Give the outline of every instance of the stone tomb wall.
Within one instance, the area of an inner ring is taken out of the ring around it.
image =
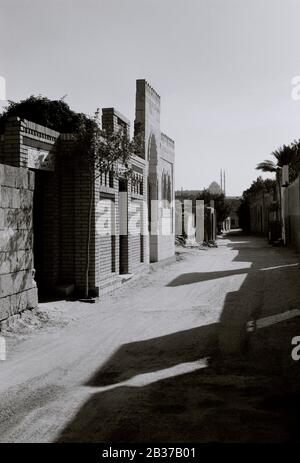
[[[300,183],[299,177],[285,189],[284,193],[283,200],[285,204],[284,210],[285,214],[286,236],[287,240],[287,244],[290,244],[294,246],[299,250],[300,248]]]
[[[157,170],[159,190],[160,198],[162,201],[167,200],[170,205],[166,207],[162,206],[159,219],[160,221],[160,226],[161,236],[159,236],[158,245],[158,260],[163,260],[175,256],[175,213],[174,202],[175,198],[174,183],[174,166],[175,150],[174,141],[166,135],[161,133],[160,156]]]
[[[136,108],[135,133],[143,135],[144,143],[144,151],[143,156],[146,162],[148,162],[146,174],[148,178],[147,193],[148,211],[151,205],[150,213],[144,218],[150,222],[151,233],[149,239],[150,262],[156,262],[175,257],[175,235],[174,230],[175,226],[174,217],[175,219],[174,205],[163,207],[155,207],[155,203],[167,199],[171,204],[174,200],[174,166],[175,152],[174,141],[161,132],[160,121],[160,96],[146,80],[137,80],[136,85]]]
[[[37,290],[33,275],[33,226],[32,221],[34,178],[34,173],[26,169],[0,164],[0,321],[4,320],[11,315],[16,314],[26,309],[30,309],[36,307],[38,303],[37,296]]]

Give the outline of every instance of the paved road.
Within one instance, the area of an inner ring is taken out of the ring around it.
[[[176,263],[129,282],[122,289],[95,305],[67,302],[44,304],[41,309],[50,318],[43,327],[28,334],[7,337],[8,359],[1,363],[0,402],[0,441],[4,442],[163,441],[173,442],[276,441],[299,440],[298,421],[300,398],[299,365],[291,359],[291,338],[300,334],[300,294],[298,256],[290,250],[267,246],[265,239],[232,235],[220,240],[218,248],[205,251],[189,250],[179,252]],[[253,331],[246,331],[249,321]]]

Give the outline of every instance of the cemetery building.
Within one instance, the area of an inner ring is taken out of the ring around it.
[[[88,211],[90,192],[89,175],[84,156],[74,154],[74,135],[58,132],[30,121],[14,117],[7,120],[0,139],[0,322],[12,315],[37,306],[39,300],[49,296],[65,297],[69,294],[81,295],[85,285],[86,243],[88,224]],[[94,187],[90,245],[89,288],[92,295],[99,296],[118,287],[128,275],[148,271],[150,263],[174,258],[174,235],[175,222],[174,205],[174,142],[160,129],[160,96],[144,79],[136,82],[136,116],[134,130],[143,136],[143,146],[140,154],[131,156],[131,166],[133,174],[129,180],[121,179],[107,173],[94,181]],[[114,108],[104,108],[102,112],[102,127],[111,130],[124,129],[129,134],[130,122]]]

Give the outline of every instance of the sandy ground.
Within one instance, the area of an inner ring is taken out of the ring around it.
[[[17,321],[3,333],[7,341],[7,360],[0,363],[0,442],[159,442],[204,442],[299,441],[300,363],[291,359],[291,338],[300,334],[300,284],[299,257],[290,250],[268,246],[264,239],[231,235],[219,241],[219,247],[206,250],[178,249],[177,262],[128,282],[121,289],[97,304],[61,301],[41,305],[40,312]],[[246,328],[249,321],[258,327],[249,333]]]

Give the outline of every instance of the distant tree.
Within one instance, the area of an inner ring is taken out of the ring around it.
[[[16,116],[47,127],[62,133],[74,133],[78,131],[83,119],[86,124],[92,124],[92,121],[89,117],[82,113],[77,113],[70,109],[69,105],[64,101],[64,97],[58,100],[51,100],[46,97],[40,95],[36,96],[33,95],[18,102],[9,101],[8,105],[4,109],[4,110],[0,115],[0,132],[3,132],[5,124],[9,117]]]
[[[196,200],[204,200],[205,206],[210,206],[211,200],[214,200],[214,205],[216,212],[218,221],[223,222],[227,216],[231,213],[231,204],[226,199],[223,193],[211,193],[207,188],[202,190],[179,190],[175,192],[175,199],[182,201],[187,200],[193,200],[193,208],[195,212]]]
[[[275,173],[277,182],[280,187],[280,173],[284,165],[289,165],[289,181],[291,182],[295,180],[299,174],[300,162],[300,140],[295,140],[289,145],[284,145],[275,150],[271,153],[275,160],[269,160],[267,159],[257,165],[256,169],[265,172],[271,173]]]
[[[249,232],[250,230],[250,207],[251,197],[253,194],[257,194],[263,191],[268,192],[275,191],[276,187],[276,180],[270,179],[263,179],[260,175],[256,180],[252,182],[251,186],[243,192],[241,202],[238,211],[240,228],[241,227],[244,231]]]
[[[218,222],[223,222],[229,215],[231,211],[231,204],[226,201],[225,196],[223,193],[216,193],[214,194],[210,192],[211,191],[205,189],[202,193],[198,199],[204,199],[204,203],[208,206],[213,199],[214,203],[214,209],[215,207]]]

